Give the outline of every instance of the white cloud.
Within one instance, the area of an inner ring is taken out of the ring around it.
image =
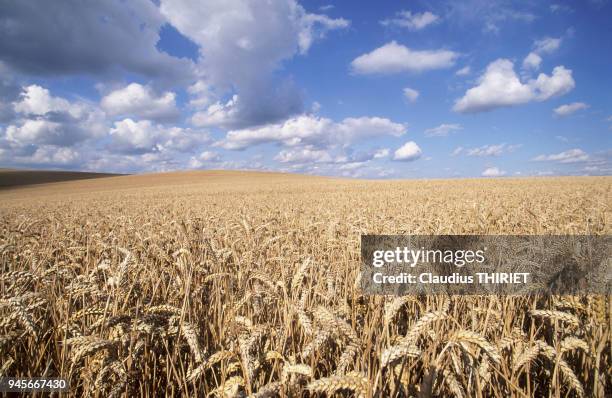
[[[70,102],[62,98],[57,97],[53,97],[47,89],[37,85],[31,85],[24,88],[19,101],[14,103],[14,110],[20,113],[36,115],[43,115],[49,112],[67,112],[71,110],[71,106]]]
[[[21,159],[29,163],[51,165],[72,165],[77,163],[80,159],[79,153],[71,148],[51,146],[46,145],[37,148],[35,152],[28,159]]]
[[[212,151],[205,151],[200,154],[199,159],[206,162],[217,162],[221,160],[221,159],[220,155],[216,152]]]
[[[394,174],[395,170],[388,167],[381,167],[373,165],[367,161],[351,161],[339,165],[335,163],[295,163],[284,165],[280,169],[281,171],[320,175],[337,175],[354,178],[375,178],[388,177]]]
[[[463,129],[462,125],[456,124],[441,124],[439,126],[425,130],[425,135],[429,137],[437,137],[448,136],[449,133]]]
[[[135,116],[139,118],[152,119],[168,119],[178,116],[178,111],[176,107],[176,97],[175,93],[169,92],[165,92],[157,96],[150,87],[135,83],[131,83],[123,88],[113,91],[102,98],[101,102],[101,106],[109,115]]]
[[[85,102],[72,102],[60,97],[54,97],[47,89],[37,85],[31,85],[23,88],[22,92],[17,101],[12,104],[17,116],[6,128],[6,138],[16,146],[31,145],[41,145],[46,144],[62,146],[71,146],[86,139],[98,137],[104,134],[106,126],[105,115],[100,110]]]
[[[415,31],[423,29],[426,27],[439,21],[440,17],[428,11],[421,13],[414,13],[404,10],[399,12],[398,12],[394,18],[386,19],[380,22],[384,26],[396,26]]]
[[[549,54],[555,52],[560,46],[562,42],[562,38],[555,38],[547,37],[542,39],[534,41],[534,51],[539,54]]]
[[[309,145],[317,147],[326,147],[332,145],[344,145],[359,139],[369,137],[379,137],[383,135],[400,136],[406,132],[406,125],[395,123],[386,118],[372,117],[347,118],[339,122],[335,122],[330,119],[311,115],[302,115],[287,120],[283,123],[271,124],[255,128],[228,131],[224,140],[215,144],[226,149],[240,150],[255,145],[268,142],[276,142],[288,146]]]
[[[475,148],[470,149],[466,151],[467,156],[476,156],[480,157],[487,156],[500,156],[503,152],[505,144],[500,144],[498,145],[485,145],[481,147]]]
[[[574,163],[588,161],[590,158],[588,154],[582,150],[577,148],[572,149],[555,154],[546,155],[542,154],[532,159],[534,161],[550,161],[562,163]]]
[[[478,85],[467,90],[464,96],[456,101],[453,110],[457,112],[466,113],[482,112],[501,107],[519,105],[534,101],[543,101],[566,93],[572,90],[575,86],[571,71],[562,66],[556,66],[550,76],[542,73],[536,78],[523,83],[515,73],[512,61],[505,59],[499,59],[488,65],[484,74],[479,79]]]
[[[114,142],[123,150],[148,152],[153,150],[156,143],[159,138],[160,132],[149,120],[135,121],[129,118],[113,123],[115,127],[110,130],[110,134],[112,137]]]
[[[189,168],[193,169],[197,169],[202,167],[203,165],[204,167],[204,162],[201,161],[195,157],[191,157],[188,163]]]
[[[465,76],[470,74],[471,72],[471,70],[470,66],[466,66],[456,71],[455,74],[458,76]]]
[[[400,161],[412,161],[416,160],[421,157],[422,151],[420,147],[413,141],[409,141],[395,151],[393,159]]]
[[[359,74],[374,74],[395,73],[409,71],[419,72],[427,70],[448,68],[453,65],[459,54],[449,50],[413,50],[393,41],[368,53],[355,58],[351,63],[353,72]]]
[[[511,153],[522,146],[520,144],[512,145],[503,144],[486,145],[479,147],[474,148],[466,149],[466,156],[475,156],[479,157],[490,156],[499,156],[506,152]]]
[[[210,166],[211,163],[217,163],[216,168],[221,160],[221,156],[218,153],[210,151],[204,151],[198,156],[192,156],[187,164],[191,168],[201,168],[207,164]]]
[[[463,152],[464,148],[465,147],[460,146],[458,147],[456,147],[451,154],[451,156],[457,156]]]
[[[10,157],[5,149],[0,148],[0,160],[8,160],[15,164],[24,165],[31,165],[51,167],[70,167],[78,165],[82,161],[82,157],[78,151],[72,148],[62,147],[54,145],[39,145],[32,151],[12,153]]]
[[[193,150],[199,146],[210,141],[210,137],[206,133],[179,127],[165,127],[159,124],[155,124],[149,120],[143,120],[135,121],[129,118],[115,122],[109,133],[112,140],[111,148],[119,152],[130,153],[142,153],[166,151],[173,151],[188,152]]]
[[[301,17],[299,25],[300,25],[300,31],[298,36],[298,40],[300,53],[304,54],[307,53],[314,40],[324,38],[327,31],[349,28],[350,22],[344,18],[333,19],[325,15],[304,13]]]
[[[498,177],[503,176],[507,173],[505,171],[501,170],[497,167],[489,167],[484,170],[481,175],[485,177]]]
[[[316,40],[323,38],[328,31],[347,28],[350,22],[344,19],[309,13],[294,0],[273,0],[262,2],[254,2],[245,0],[229,1],[205,0],[194,2],[190,0],[161,0],[160,12],[184,35],[200,46],[200,58],[196,67],[206,90],[205,101],[199,101],[202,108],[194,119],[194,124],[202,126],[214,125],[229,129],[243,128],[281,121],[303,111],[302,94],[289,78],[284,78],[279,72],[282,63],[298,54],[305,54]],[[195,104],[203,97],[197,95]]]
[[[531,52],[524,58],[522,65],[524,69],[538,70],[540,67],[542,60],[542,59],[537,53]]]
[[[45,120],[26,120],[19,126],[11,125],[6,128],[6,136],[9,141],[31,144],[48,144],[57,145],[64,143],[66,140],[61,124]]]
[[[353,171],[363,167],[368,163],[366,162],[349,162],[351,163],[347,163],[340,166],[339,169],[345,171]]]
[[[373,155],[373,159],[379,159],[388,157],[390,153],[390,149],[388,148],[381,148],[383,149],[376,150]]]
[[[305,148],[300,149],[282,150],[274,159],[282,163],[320,163],[331,162],[332,158],[328,152],[323,150],[316,150]]]
[[[418,98],[420,94],[417,90],[407,87],[403,89],[403,93],[405,97],[409,102],[414,103]]]
[[[235,95],[225,103],[217,102],[211,105],[203,111],[197,112],[192,116],[191,121],[193,125],[201,127],[224,126],[228,126],[234,124],[234,122],[240,118],[240,111],[238,105],[239,99],[239,95]]]
[[[166,172],[184,169],[187,167],[193,167],[189,163],[175,157],[173,153],[162,151],[142,153],[132,153],[128,154],[122,153],[92,151],[88,156],[82,167],[86,170],[112,172],[132,172],[136,170],[140,171],[145,170],[153,172]]]
[[[555,116],[556,115],[561,117],[570,115],[580,110],[588,109],[589,105],[588,104],[581,102],[573,102],[575,103],[565,104],[560,106],[554,109]]]
[[[191,95],[191,99],[189,101],[189,106],[193,108],[200,109],[205,107],[209,105],[214,102],[215,98],[214,88],[204,80],[198,80],[187,88],[187,92]]]

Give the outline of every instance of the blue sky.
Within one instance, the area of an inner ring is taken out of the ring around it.
[[[612,76],[612,36],[609,26],[612,9],[610,1],[572,2],[529,2],[489,1],[437,2],[414,1],[364,2],[231,1],[145,0],[90,3],[78,0],[58,2],[0,0],[0,167],[104,171],[129,173],[189,169],[253,169],[367,178],[434,178],[551,175],[612,175]]]

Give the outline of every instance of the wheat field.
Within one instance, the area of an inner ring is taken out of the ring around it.
[[[0,377],[65,377],[70,383],[70,396],[337,397],[425,397],[436,396],[477,397],[603,397],[612,395],[611,307],[610,296],[364,296],[359,288],[360,234],[611,234],[612,177],[581,177],[514,179],[359,181],[279,174],[235,172],[187,172],[103,178],[0,190]]]

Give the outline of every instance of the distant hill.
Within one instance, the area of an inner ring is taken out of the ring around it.
[[[0,169],[0,189],[16,188],[22,186],[77,180],[99,178],[117,176],[118,174],[84,172],[62,171],[30,170],[4,169]]]
[[[261,183],[284,184],[300,184],[304,182],[313,182],[331,180],[330,178],[298,174],[271,172],[224,170],[206,170],[135,174],[112,174],[72,172],[0,169],[0,191],[3,197],[12,196],[21,197],[34,195],[67,194],[123,190],[131,191],[150,188],[160,188],[164,187],[173,190],[182,187],[189,187],[193,188],[220,184],[229,189],[244,187],[256,187]]]

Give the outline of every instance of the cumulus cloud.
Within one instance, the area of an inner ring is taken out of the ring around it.
[[[278,71],[282,62],[298,54],[306,54],[313,42],[325,36],[328,31],[348,28],[349,21],[306,12],[295,0],[273,0],[264,2],[207,0],[195,2],[187,0],[161,0],[160,12],[184,35],[200,46],[200,58],[198,62],[198,71],[204,86],[213,86],[216,99],[193,116],[193,123],[198,126],[217,126],[230,129],[242,128],[280,121],[303,111],[303,104],[300,90],[287,78],[279,77]]]
[[[413,161],[418,159],[422,156],[422,151],[420,147],[413,141],[407,142],[395,151],[394,154],[393,160],[402,161]]]
[[[71,110],[71,106],[68,100],[57,97],[52,97],[48,90],[38,85],[31,85],[24,88],[19,101],[14,103],[14,108],[16,112],[35,115],[43,115],[49,112],[65,112]]]
[[[142,85],[137,83],[132,83],[124,87],[111,92],[101,99],[101,106],[109,115],[132,116],[140,118],[159,120],[176,118],[178,115],[178,110],[176,107],[176,94],[172,92],[165,92],[158,95],[153,91],[151,87]]]
[[[411,11],[403,10],[398,12],[394,18],[386,19],[381,21],[382,26],[395,26],[415,31],[423,29],[428,26],[437,22],[441,19],[436,15],[428,11],[421,13],[412,13]]]
[[[458,76],[466,76],[470,74],[471,73],[471,69],[470,66],[466,66],[456,71],[455,74]]]
[[[549,161],[563,163],[574,163],[588,161],[590,158],[588,154],[582,150],[578,148],[572,149],[555,154],[544,155],[544,154],[538,156],[532,159],[534,161]]]
[[[383,148],[375,151],[373,155],[373,159],[379,159],[388,157],[390,153],[390,149],[388,148]]]
[[[542,59],[538,54],[534,52],[530,52],[525,58],[523,61],[522,65],[524,69],[537,70],[539,69],[542,61]]]
[[[204,151],[199,155],[199,159],[200,159],[207,162],[217,162],[221,160],[221,156],[216,152],[212,151]]]
[[[191,157],[188,164],[190,168],[202,168],[205,164],[209,164],[217,163],[221,161],[221,156],[217,152],[211,151],[203,151],[200,155]]]
[[[166,170],[181,167],[180,154],[192,152],[211,141],[207,133],[188,128],[163,125],[148,119],[137,120],[125,118],[110,125],[107,114],[97,104],[80,99],[73,100],[53,95],[48,89],[37,85],[24,86],[12,104],[13,117],[4,129],[0,129],[0,150],[3,161],[15,164],[35,166],[45,166],[99,170],[131,171],[144,169],[153,170]],[[174,109],[174,96],[165,94],[156,97],[146,86],[138,86],[141,95],[134,96],[138,101],[115,101],[115,95],[109,95],[103,102],[108,112],[138,113],[142,116],[148,114],[143,104],[143,98],[150,101],[149,106],[152,115],[161,117],[163,106],[170,104]]]
[[[164,151],[140,153],[132,153],[128,154],[124,153],[99,152],[95,151],[88,154],[89,158],[86,161],[83,166],[85,170],[125,173],[133,172],[135,170],[145,170],[153,172],[166,172],[184,169],[188,164],[177,158],[172,153]]]
[[[45,165],[73,165],[80,161],[80,157],[78,152],[71,148],[48,146],[45,145],[37,148],[33,155],[27,159],[27,163],[31,163]]]
[[[589,105],[588,104],[581,102],[573,102],[575,103],[565,104],[560,106],[554,109],[554,114],[561,117],[570,115],[580,110],[588,109]]]
[[[274,159],[282,163],[324,163],[332,161],[332,157],[328,152],[324,150],[320,150],[306,148],[296,149],[284,150],[280,152]]]
[[[106,123],[103,113],[90,104],[80,101],[71,102],[64,98],[52,96],[48,89],[36,85],[31,85],[23,88],[17,100],[12,104],[16,116],[7,127],[5,131],[5,139],[11,142],[13,146],[32,145],[41,145],[45,144],[63,146],[72,146],[86,139],[99,137],[104,134]]]
[[[102,1],[88,4],[80,1],[42,2],[30,0],[3,3],[0,15],[0,59],[14,69],[26,73],[40,75],[61,75],[84,73],[105,76],[118,69],[161,80],[184,81],[193,76],[191,61],[175,58],[157,49],[156,45],[159,40],[159,30],[165,22],[154,3],[148,0],[136,0],[128,2]]]
[[[441,124],[439,126],[425,130],[425,135],[429,137],[439,137],[448,136],[450,132],[457,131],[463,129],[462,125],[456,124]]]
[[[123,120],[115,122],[113,127],[110,131],[114,144],[114,148],[126,152],[146,152],[153,151],[161,132],[154,127],[150,120],[135,121],[128,118]]]
[[[286,120],[282,123],[270,124],[256,128],[235,130],[229,131],[224,139],[215,144],[226,149],[238,150],[259,144],[273,142],[288,146],[310,145],[316,147],[326,147],[332,145],[344,145],[363,138],[372,137],[379,137],[384,135],[401,136],[406,132],[406,126],[392,121],[386,118],[372,117],[346,118],[340,122],[335,122],[330,119],[311,115],[303,115]]]
[[[533,49],[524,59],[522,63],[522,68],[527,71],[530,70],[536,71],[540,68],[542,61],[542,55],[546,54],[550,54],[556,51],[560,47],[562,40],[561,38],[556,38],[546,37],[546,38],[535,40],[533,45]]]
[[[407,87],[403,89],[404,98],[405,97],[409,102],[413,103],[417,100],[420,94],[417,90]]]
[[[300,53],[304,54],[307,53],[312,44],[315,40],[324,38],[328,31],[348,28],[351,24],[348,20],[341,18],[334,19],[324,15],[307,13],[302,10],[303,14],[299,22],[300,28],[298,39]]]
[[[489,167],[484,170],[481,175],[485,177],[498,177],[506,175],[506,171],[501,170],[497,167]]]
[[[551,75],[539,74],[537,78],[522,82],[515,72],[513,63],[506,59],[499,59],[489,64],[483,75],[479,78],[478,85],[467,90],[464,96],[456,101],[452,110],[463,113],[473,113],[487,111],[501,107],[513,106],[535,101],[542,101],[565,94],[575,87],[572,71],[562,66],[555,67]]]
[[[155,124],[149,120],[143,120],[135,121],[129,118],[120,121],[116,121],[113,128],[109,132],[112,142],[110,146],[113,150],[125,153],[139,154],[151,152],[170,151],[175,151],[188,152],[210,141],[210,137],[206,133],[186,128],[176,127],[165,127],[159,124]]]
[[[0,148],[0,160],[7,160],[15,164],[41,167],[64,168],[73,168],[79,165],[83,160],[80,152],[72,148],[62,147],[51,145],[41,145],[26,151],[12,152],[10,157],[4,148]]]
[[[235,95],[225,103],[218,101],[205,109],[205,110],[194,113],[191,119],[193,125],[202,127],[223,126],[230,126],[240,119],[240,111],[238,106],[239,96]]]
[[[11,125],[6,128],[6,138],[10,141],[26,144],[45,144],[62,145],[67,144],[73,134],[67,135],[61,124],[44,120],[26,120],[20,125]]]
[[[354,59],[351,63],[351,67],[354,73],[361,74],[383,74],[404,72],[408,71],[417,72],[434,69],[440,69],[452,67],[459,54],[453,51],[441,49],[435,50],[413,50],[394,41],[393,41],[368,53],[362,55]]]

